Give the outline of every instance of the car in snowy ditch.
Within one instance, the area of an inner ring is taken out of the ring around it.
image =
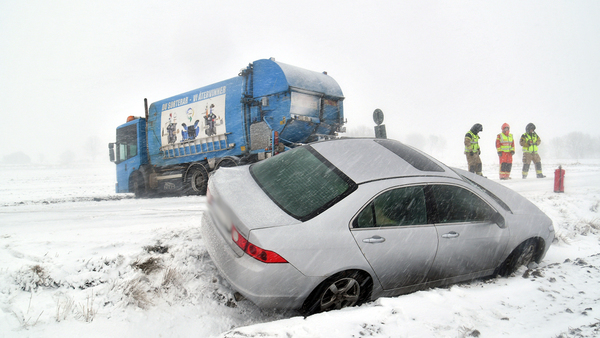
[[[450,284],[488,276],[508,276],[522,265],[542,260],[554,238],[552,221],[532,203],[515,192],[495,182],[460,169],[451,168],[414,148],[390,139],[338,139],[308,144],[252,165],[219,169],[209,180],[207,197],[208,207],[202,218],[202,235],[212,260],[234,290],[260,307],[297,309],[308,314],[355,305],[384,296],[395,296],[426,288]]]

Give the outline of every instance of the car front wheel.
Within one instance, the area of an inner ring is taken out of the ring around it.
[[[529,239],[518,246],[509,256],[498,269],[496,274],[504,277],[509,275],[515,272],[519,267],[523,265],[527,266],[527,265],[535,260],[535,256],[537,251],[537,242],[533,239]]]

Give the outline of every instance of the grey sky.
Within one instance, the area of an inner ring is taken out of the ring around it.
[[[253,60],[272,57],[282,62],[316,71],[327,71],[340,85],[346,98],[344,105],[349,128],[362,125],[373,126],[372,113],[375,108],[383,109],[389,137],[401,140],[414,133],[443,136],[452,145],[451,150],[462,157],[462,136],[476,122],[483,123],[482,141],[492,143],[502,123],[509,122],[515,135],[521,135],[527,122],[534,122],[544,140],[578,130],[596,137],[600,131],[600,2],[595,1],[264,1],[82,1],[0,1],[0,94],[2,105],[2,155],[23,151],[35,160],[41,153],[47,161],[68,149],[83,157],[86,143],[93,137],[103,145],[114,140],[115,128],[130,115],[143,115],[143,98],[152,102],[232,77]]]

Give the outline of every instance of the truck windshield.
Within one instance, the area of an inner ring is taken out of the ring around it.
[[[119,129],[117,129],[117,135],[116,139],[118,148],[117,152],[117,156],[116,163],[119,163],[133,157],[137,155],[137,124],[133,124]]]
[[[327,209],[357,189],[357,184],[334,166],[310,146],[304,146],[281,154],[264,161],[253,164],[250,168],[250,172],[255,180],[263,190],[277,205],[294,218],[303,221],[310,219]]]

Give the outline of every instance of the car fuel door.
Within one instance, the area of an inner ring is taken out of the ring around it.
[[[428,223],[423,186],[410,186],[384,191],[370,201],[353,220],[351,231],[364,256],[371,266],[384,289],[391,290],[423,282],[435,258],[438,243],[437,232],[434,225]]]

